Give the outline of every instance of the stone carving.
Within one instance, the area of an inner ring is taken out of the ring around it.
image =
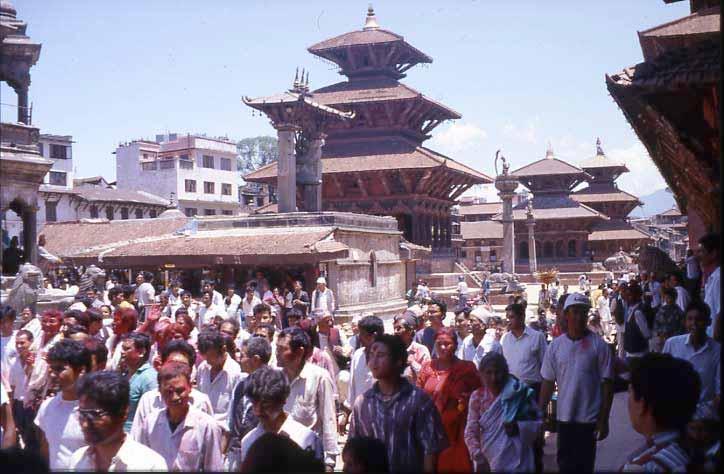
[[[86,291],[91,288],[95,289],[97,291],[105,291],[106,271],[94,265],[89,265],[80,278],[78,294],[85,295]]]
[[[604,260],[603,265],[607,270],[614,272],[628,272],[632,270],[633,260],[630,255],[623,251],[619,251],[611,256]]]
[[[13,282],[7,300],[7,304],[11,306],[15,311],[19,315],[25,307],[30,307],[35,313],[36,309],[36,305],[42,284],[42,273],[39,268],[31,264],[26,263],[20,266],[18,273]]]
[[[640,248],[638,258],[638,266],[640,270],[645,270],[651,273],[658,273],[665,274],[678,271],[678,268],[675,262],[671,259],[667,253],[656,247],[648,245],[646,245]]]

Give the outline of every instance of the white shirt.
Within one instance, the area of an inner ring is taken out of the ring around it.
[[[257,305],[263,302],[257,297],[255,295],[249,303],[247,296],[242,299],[242,310],[244,315],[248,317],[253,315],[253,308]]]
[[[601,337],[589,332],[583,338],[574,341],[566,333],[552,340],[546,351],[541,369],[541,375],[543,379],[556,382],[558,387],[557,406],[557,419],[563,422],[596,423],[601,405],[601,383],[605,380],[613,380],[613,361],[611,350]]]
[[[15,346],[15,336],[18,331],[13,331],[10,336],[4,336],[0,337],[0,378],[6,385],[9,385],[9,374],[12,364],[17,357],[17,354]]]
[[[329,288],[325,288],[324,292],[320,292],[316,289],[313,291],[311,299],[311,312],[320,312],[324,310],[327,310],[331,312],[335,310],[335,301],[333,291]]]
[[[148,282],[143,282],[136,290],[136,295],[138,303],[139,308],[149,305],[153,304],[155,300],[155,290],[152,284]]]
[[[457,292],[462,295],[467,295],[468,293],[468,287],[465,281],[459,281],[457,285]]]
[[[222,306],[218,306],[212,303],[209,307],[201,304],[198,309],[198,317],[197,326],[201,326],[212,323],[215,317],[219,315],[222,319],[226,319],[226,314]]]
[[[687,290],[681,286],[676,286],[675,288],[677,295],[676,303],[681,309],[686,314],[687,307],[690,301],[690,297]]]
[[[3,381],[0,385],[0,410],[5,410],[4,405],[9,404],[10,400],[4,383]],[[0,425],[0,445],[2,445],[3,435],[4,437],[4,431],[2,425]]]
[[[290,384],[290,393],[285,404],[284,409],[294,420],[311,429],[321,438],[325,453],[325,464],[334,464],[335,458],[338,453],[336,416],[333,383],[330,375],[326,370],[311,363],[306,363],[299,374]]]
[[[214,411],[213,415],[219,424],[225,431],[229,430],[227,422],[227,417],[228,407],[233,398],[233,390],[240,379],[242,372],[239,364],[227,355],[222,370],[218,373],[213,381],[210,379],[211,373],[211,367],[205,360],[200,364],[197,372],[198,390],[208,395]]]
[[[228,305],[226,305],[226,298],[224,299],[223,304],[224,309],[226,313],[226,318],[233,318],[237,317],[237,312],[239,307],[241,303],[242,298],[237,294],[233,294],[233,296],[231,297]]]
[[[602,321],[611,321],[611,313],[609,301],[608,297],[602,295],[598,297],[597,304],[598,313]]]
[[[155,411],[163,410],[166,406],[157,387],[156,388],[143,394],[139,400],[130,433],[137,440],[141,428],[146,419]],[[190,395],[190,402],[192,407],[210,415],[214,415],[214,411],[208,396],[204,393],[192,388]]]
[[[527,383],[537,383],[542,381],[540,371],[547,347],[545,335],[525,325],[523,332],[519,338],[509,331],[502,336],[500,343],[502,347],[503,354],[508,364],[510,373],[514,375],[520,380]]]
[[[125,439],[119,450],[113,458],[109,467],[109,472],[136,471],[168,471],[167,463],[161,455],[149,448],[135,441],[127,434]],[[70,466],[70,470],[83,471],[96,471],[95,455],[88,445],[75,451],[71,457]]]
[[[306,451],[311,451],[317,459],[323,460],[323,452],[322,445],[318,436],[315,432],[294,420],[291,416],[287,415],[286,419],[280,428],[279,433],[283,433],[287,434],[289,438],[301,448]],[[245,435],[241,441],[241,448],[240,452],[241,458],[239,465],[241,465],[249,450],[256,440],[262,436],[265,432],[261,425],[258,425]]]
[[[717,318],[719,317],[721,300],[720,289],[720,267],[717,267],[710,275],[705,283],[704,294],[704,301],[709,306],[711,313],[711,318],[712,322],[707,330],[707,334],[711,337],[713,336],[713,329]]]
[[[662,301],[661,288],[661,283],[655,280],[650,281],[650,285],[652,296],[652,308],[656,308],[660,306]]]
[[[693,280],[698,278],[701,273],[697,257],[693,255],[685,258],[686,268],[686,274],[688,279]]]
[[[473,361],[477,350],[477,347],[474,342],[472,333],[461,340],[458,335],[458,346],[455,354],[459,359],[469,361]]]
[[[492,328],[487,330],[476,350],[476,352],[473,361],[476,367],[478,367],[480,362],[485,355],[490,352],[495,352],[503,354],[502,346],[495,336],[495,329]]]
[[[223,295],[219,292],[213,289],[212,294],[212,304],[218,307],[223,308],[224,308],[224,299]]]
[[[350,377],[347,403],[352,407],[358,396],[364,393],[374,385],[375,380],[367,366],[365,348],[361,347],[353,352],[350,368]]]
[[[642,335],[646,339],[651,339],[652,334],[647,321],[640,304],[636,304],[628,307],[626,311],[626,321],[628,321],[633,317]],[[647,351],[632,353],[626,352],[626,356],[631,357],[642,357]]]
[[[63,400],[61,392],[52,397],[43,401],[33,422],[43,431],[48,444],[49,458],[49,466],[51,470],[64,470],[69,468],[72,454],[82,447],[87,445],[82,432],[78,416],[78,400]]]
[[[40,356],[36,354],[35,362],[28,377],[22,364],[20,357],[17,357],[12,364],[10,370],[8,379],[9,385],[13,392],[12,395],[13,400],[25,401],[28,389],[28,384],[30,380],[38,380],[42,378],[47,371],[47,364]]]
[[[183,421],[172,432],[170,427],[166,408],[152,412],[142,425],[140,429],[134,437],[136,441],[151,448],[163,457],[170,470],[175,471],[221,471],[223,467],[223,460],[221,450],[222,431],[215,419],[209,415],[191,406]]]
[[[721,349],[719,343],[710,338],[707,339],[703,346],[696,351],[690,341],[690,334],[683,334],[685,335],[674,336],[667,339],[662,352],[670,354],[674,357],[686,360],[690,362],[699,374],[701,382],[700,402],[706,402],[711,400],[720,393],[720,369]]]

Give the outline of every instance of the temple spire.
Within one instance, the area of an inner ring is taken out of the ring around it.
[[[554,154],[552,145],[550,141],[549,140],[546,152],[545,158],[552,159],[554,158]]]
[[[605,154],[602,148],[601,143],[600,136],[598,139],[597,137],[596,145],[597,155],[601,155],[601,156],[605,155]]]
[[[295,76],[293,84],[293,90],[297,90],[299,87],[299,77],[298,79],[299,72],[299,68],[297,67],[295,72]]]
[[[374,10],[372,4],[369,4],[366,18],[365,23],[363,30],[367,31],[368,30],[373,30],[381,28],[377,22]]]

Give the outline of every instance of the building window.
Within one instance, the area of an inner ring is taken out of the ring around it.
[[[55,159],[69,159],[67,152],[68,147],[64,146],[65,145],[50,144],[50,158]]]
[[[151,161],[149,162],[142,162],[141,165],[142,170],[145,171],[155,170],[157,169],[157,165],[156,161]]]
[[[245,205],[252,205],[254,201],[254,197],[252,196],[247,195],[243,195],[243,200]]]
[[[126,220],[129,218],[129,210],[127,207],[123,207],[120,209],[121,215],[121,219]]]
[[[49,171],[49,184],[53,185],[62,186],[67,186],[67,172]]]
[[[46,213],[46,222],[57,222],[57,201],[45,201]]]
[[[232,185],[228,183],[222,183],[221,188],[221,194],[231,196],[232,192]]]
[[[212,216],[216,215],[216,210],[212,209],[204,209],[204,215],[208,216]]]
[[[196,193],[196,180],[192,180],[186,179],[185,182],[185,191],[189,193]]]
[[[231,160],[228,158],[220,158],[220,169],[222,170],[231,171]]]
[[[114,212],[113,207],[109,206],[105,208],[106,218],[109,220],[113,220],[114,216]]]
[[[204,182],[204,193],[207,194],[214,194],[214,183],[212,182]]]
[[[147,160],[148,159],[148,155],[147,153],[143,153],[142,155],[144,160]]]
[[[571,257],[575,257],[576,255],[576,241],[571,239],[568,243],[568,256]]]
[[[42,143],[38,143],[38,149],[41,156],[44,156],[44,144]]]
[[[135,218],[138,219],[142,219],[143,217],[143,211],[141,208],[137,208],[135,211]]]
[[[209,156],[205,155],[202,158],[202,165],[205,169],[206,168],[214,169],[214,160],[213,156]]]
[[[164,159],[159,162],[159,168],[162,169],[173,169],[175,168],[174,161],[173,159]]]
[[[150,210],[149,213],[149,217],[152,218],[156,218],[157,216],[157,211],[155,210]]]
[[[99,215],[98,207],[94,205],[91,206],[90,207],[90,216],[92,219],[96,219],[100,216]]]
[[[185,208],[184,211],[187,217],[197,216],[198,210],[195,208]]]
[[[264,198],[262,197],[257,197],[256,200],[256,204],[259,208],[260,207],[264,205]]]
[[[228,216],[233,215],[233,211],[229,210],[222,210],[222,215],[226,215]]]
[[[370,253],[370,259],[369,276],[370,286],[373,288],[377,286],[377,274],[378,268],[376,254],[373,250]]]

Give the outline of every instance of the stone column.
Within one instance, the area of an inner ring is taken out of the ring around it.
[[[536,224],[532,213],[532,209],[528,208],[526,223],[528,230],[528,241],[529,263],[529,269],[530,273],[537,272],[537,261],[535,239],[534,232],[534,228]]]
[[[445,219],[445,246],[449,248],[450,247],[452,246],[451,239],[452,241],[452,220],[450,216],[448,215]]]
[[[518,183],[517,179],[511,176],[507,172],[505,168],[502,174],[496,177],[495,186],[503,203],[503,214],[502,218],[503,230],[503,236],[502,261],[505,272],[511,273],[515,273],[515,252],[514,229],[512,202]]]
[[[28,207],[23,210],[22,216],[24,240],[24,257],[25,261],[37,265],[38,258],[37,245],[37,209],[34,207]]]
[[[297,160],[298,169],[297,172],[297,184],[301,185],[304,198],[304,211],[317,212],[322,210],[322,167],[321,158],[325,135],[320,133],[312,136],[309,140],[309,147],[306,156],[301,160]]]
[[[296,166],[294,140],[294,126],[285,124],[277,127],[279,157],[278,162],[277,197],[279,213],[296,212]]]
[[[18,122],[23,123],[29,126],[29,111],[28,104],[29,86],[24,85],[15,90],[17,94],[18,118]]]

